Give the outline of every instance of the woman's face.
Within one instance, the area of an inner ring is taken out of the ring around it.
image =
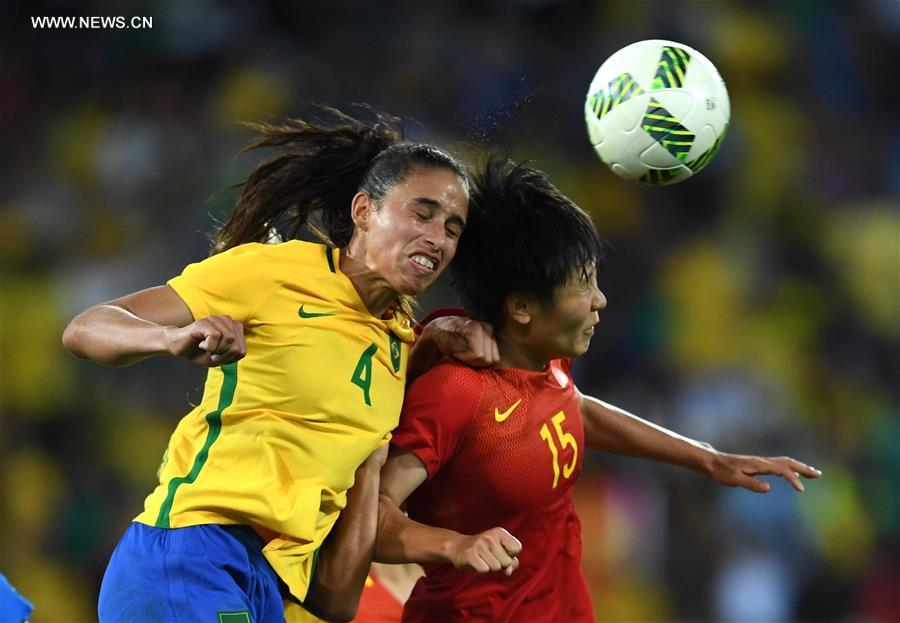
[[[531,316],[531,326],[527,340],[533,351],[541,354],[542,358],[548,361],[556,358],[580,356],[587,351],[594,332],[594,326],[599,320],[598,312],[604,308],[607,302],[605,296],[597,285],[596,269],[589,266],[585,271],[579,270],[575,271],[565,284],[558,288],[550,305],[537,305],[536,310]]]
[[[465,226],[468,206],[468,194],[466,185],[454,171],[441,168],[413,166],[403,180],[391,187],[380,201],[374,201],[363,192],[354,199],[354,219],[357,229],[365,238],[366,265],[392,286],[398,293],[412,295],[420,293],[435,280],[455,255],[459,238]]]

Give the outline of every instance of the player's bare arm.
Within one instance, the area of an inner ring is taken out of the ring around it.
[[[473,367],[484,367],[496,364],[499,359],[498,347],[493,335],[493,329],[489,324],[458,316],[444,316],[427,323],[410,352],[407,374],[407,382],[411,382],[433,366],[443,356],[451,356]]]
[[[387,456],[387,445],[382,445],[356,470],[354,485],[348,492],[347,503],[334,527],[320,549],[315,572],[303,606],[313,614],[328,621],[350,621],[355,617],[359,601],[374,553],[378,513],[380,472]]]
[[[231,363],[240,359],[247,353],[242,324],[227,316],[212,316],[195,320],[186,304],[171,286],[165,285],[139,291],[90,308],[76,316],[67,326],[63,335],[63,346],[77,356],[111,366],[127,366],[149,357],[166,354],[184,358],[204,367],[212,367]]]
[[[585,442],[589,446],[606,452],[660,461],[691,469],[707,475],[720,484],[731,486],[740,486],[755,492],[764,493],[770,490],[770,485],[754,476],[769,474],[784,477],[798,492],[805,490],[801,478],[819,478],[822,472],[789,457],[765,457],[738,455],[720,452],[707,443],[694,440],[642,419],[626,411],[592,397],[582,395],[580,403],[585,432]]]
[[[427,471],[422,462],[411,452],[392,448],[381,475],[381,492],[379,498],[378,534],[375,561],[391,563],[407,563],[448,562],[459,568],[470,568],[480,573],[503,571],[509,576],[518,566],[518,556],[522,548],[521,543],[504,529],[499,527],[474,535],[466,535],[450,530],[428,526],[412,520],[400,510],[409,495],[427,479]]]

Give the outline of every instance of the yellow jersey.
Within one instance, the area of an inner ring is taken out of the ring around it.
[[[243,323],[248,354],[238,362],[209,369],[201,403],[181,420],[171,438],[159,472],[160,485],[146,498],[144,511],[134,520],[158,528],[175,528],[203,524],[248,524],[267,539],[263,554],[297,599],[304,600],[314,566],[315,554],[346,503],[346,491],[352,486],[356,469],[369,454],[386,441],[397,424],[403,400],[409,345],[415,338],[407,320],[398,314],[387,320],[374,317],[365,306],[349,278],[339,270],[339,250],[299,240],[273,245],[252,243],[237,247],[190,266],[168,283],[188,305],[195,319],[223,314]]]

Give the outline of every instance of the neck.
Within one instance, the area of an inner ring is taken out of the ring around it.
[[[377,318],[381,318],[390,306],[396,303],[398,299],[398,293],[386,281],[367,266],[349,247],[341,249],[339,263],[340,269],[350,280],[364,304],[370,313]]]
[[[527,346],[522,338],[527,334],[527,329],[517,330],[513,328],[514,336],[505,331],[498,332],[496,336],[500,358],[499,359],[499,366],[505,368],[517,368],[535,371],[542,371],[547,369],[549,362],[545,357]]]

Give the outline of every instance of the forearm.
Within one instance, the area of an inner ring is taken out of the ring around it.
[[[706,474],[710,473],[716,452],[709,444],[690,439],[660,426],[642,419],[622,409],[588,396],[583,396],[581,402],[582,413],[585,427],[585,438],[588,446],[603,451],[623,455],[660,461],[694,470]]]
[[[303,606],[324,620],[349,621],[354,617],[374,553],[377,530],[379,475],[380,465],[367,467],[365,465],[357,470],[355,483],[348,493],[347,505],[319,552],[315,572]]]
[[[451,542],[463,535],[453,531],[425,525],[411,519],[404,514],[389,496],[381,493],[379,501],[378,534],[375,561],[395,564],[408,563],[451,562],[447,548]]]
[[[423,374],[432,367],[441,359],[443,355],[433,337],[433,333],[434,329],[429,329],[430,325],[426,325],[411,348],[409,354],[407,369],[407,383],[410,383]]]
[[[75,317],[66,328],[63,335],[63,346],[78,357],[113,366],[126,366],[151,356],[168,353],[166,335],[168,327],[140,318],[125,308],[117,305],[105,304],[92,307]]]

